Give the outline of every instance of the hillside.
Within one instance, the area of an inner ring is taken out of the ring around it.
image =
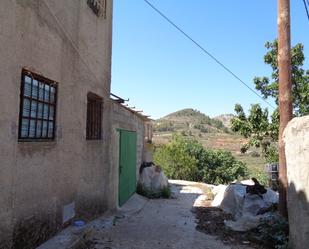
[[[201,142],[204,146],[208,148],[221,149],[225,149],[231,151],[236,154],[240,151],[240,146],[247,141],[241,137],[237,135],[232,133],[226,126],[224,126],[223,122],[217,119],[213,119],[197,110],[191,109],[182,109],[184,110],[177,111],[155,121],[154,124],[154,142],[157,144],[167,143],[170,139],[173,133],[178,133],[186,136],[190,136],[195,138]]]
[[[221,115],[220,115],[216,117],[215,117],[212,119],[218,120],[222,122],[224,126],[230,129],[231,127],[231,120],[236,116],[232,114],[223,114]]]
[[[217,119],[213,119],[197,110],[191,109],[184,109],[179,111],[172,113],[160,119],[156,120],[154,126],[155,132],[187,132],[191,132],[195,131],[195,133],[226,133],[230,131],[224,126],[223,122]]]
[[[263,158],[258,155],[257,151],[249,151],[245,154],[241,154],[240,151],[241,146],[246,143],[246,139],[232,132],[229,128],[230,120],[234,117],[231,114],[221,115],[215,118],[211,118],[198,110],[190,109],[184,109],[170,114],[164,117],[154,121],[154,136],[153,140],[156,145],[168,143],[174,133],[180,134],[194,138],[201,142],[205,148],[226,150],[231,152],[238,159],[246,163],[251,168],[260,170],[264,168],[265,162]]]

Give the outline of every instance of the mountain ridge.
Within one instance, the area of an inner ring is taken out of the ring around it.
[[[193,130],[198,130],[202,133],[212,133],[217,132],[229,133],[230,131],[228,127],[224,125],[224,123],[218,118],[212,118],[196,109],[190,108],[185,108],[169,114],[165,116],[154,121],[154,132],[183,132]]]

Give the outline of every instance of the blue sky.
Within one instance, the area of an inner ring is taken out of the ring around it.
[[[114,0],[112,76],[112,92],[124,98],[130,98],[129,106],[135,106],[155,119],[184,108],[192,108],[197,109],[211,116],[227,113],[234,113],[234,103],[241,103],[246,111],[252,103],[260,103],[266,108],[265,103],[252,93],[201,51],[148,6],[143,0]],[[148,0],[153,4],[194,39],[226,65],[244,81],[254,89],[253,76],[269,76],[270,68],[264,64],[263,57],[266,51],[264,47],[265,42],[274,40],[277,35],[277,0],[225,0],[221,1],[197,0]],[[309,54],[309,22],[306,16],[302,0],[291,0],[292,38],[292,45],[302,41],[305,47],[305,55]],[[309,58],[304,66],[309,69]]]

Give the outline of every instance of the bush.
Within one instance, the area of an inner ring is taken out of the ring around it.
[[[252,168],[248,170],[248,175],[249,177],[247,178],[252,178],[252,177],[256,178],[259,182],[259,183],[263,185],[263,186],[270,187],[269,184],[269,178],[268,174],[264,170],[257,168]]]
[[[250,154],[251,157],[260,157],[260,156],[259,152],[255,151],[252,151]]]
[[[279,157],[279,152],[277,146],[278,145],[270,145],[268,150],[266,152],[265,150],[266,161],[269,163],[278,163]]]
[[[289,228],[288,221],[286,220],[281,216],[276,213],[273,213],[264,218],[263,219],[259,226],[251,231],[251,238],[255,240],[255,241],[259,241],[262,244],[267,248],[283,249],[287,249],[288,247],[288,242]]]
[[[172,122],[162,122],[158,124],[154,127],[154,131],[159,132],[172,132],[176,129],[175,128]]]
[[[169,178],[193,181],[201,181],[212,184],[225,184],[237,179],[247,176],[247,169],[244,163],[236,160],[230,152],[224,151],[207,150],[197,141],[191,138],[175,135],[171,142],[156,149],[154,155],[154,160],[157,165],[161,165],[165,173]]]
[[[159,199],[157,198],[169,199],[171,196],[171,191],[170,186],[165,187],[160,190],[159,192],[155,192],[151,190],[144,187],[143,185],[139,184],[137,186],[137,193],[150,199]]]
[[[194,128],[200,130],[200,132],[204,133],[208,133],[210,131],[208,129],[204,127],[205,126],[201,124],[198,124],[194,125]]]

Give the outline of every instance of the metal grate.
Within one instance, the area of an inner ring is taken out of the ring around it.
[[[106,18],[106,0],[87,0],[87,3],[88,5],[97,16],[99,17],[103,16],[105,20]]]
[[[24,69],[22,71],[20,102],[19,129],[19,140],[51,140],[55,138],[56,107],[57,95],[57,83],[44,77]]]
[[[87,98],[87,114],[86,135],[86,139],[89,140],[101,140],[102,138],[102,109],[103,103],[102,98],[97,95],[92,93],[88,93]]]

